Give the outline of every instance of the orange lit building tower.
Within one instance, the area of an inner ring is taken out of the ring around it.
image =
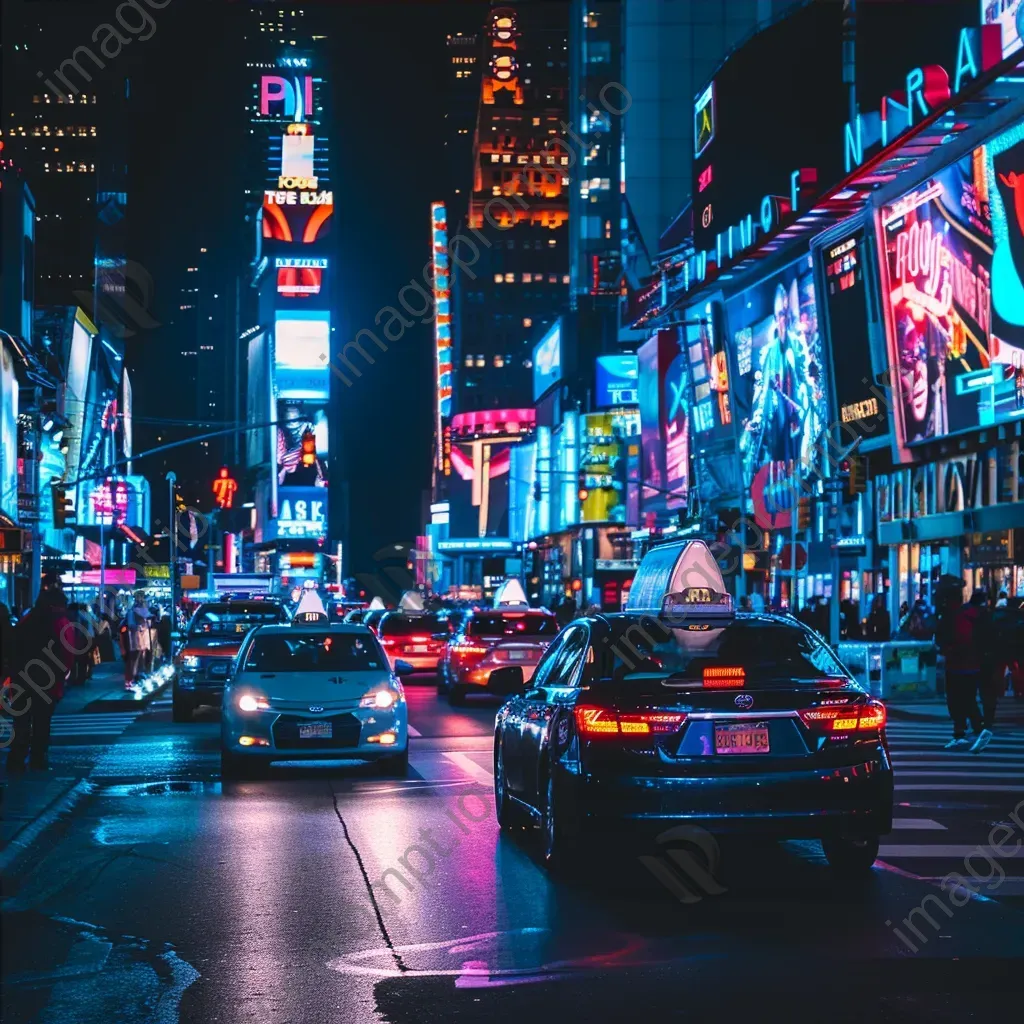
[[[481,36],[479,101],[473,145],[473,182],[464,236],[471,242],[453,249],[454,412],[521,407],[532,403],[531,339],[538,324],[553,321],[566,302],[568,291],[568,233],[569,147],[565,142],[568,76],[566,5],[532,4],[519,7],[493,5]]]

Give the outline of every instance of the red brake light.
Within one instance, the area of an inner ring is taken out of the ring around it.
[[[395,639],[387,637],[380,637],[380,643],[385,647],[393,647],[397,641]]]
[[[488,648],[484,646],[467,643],[462,643],[452,646],[452,653],[458,656],[462,657],[474,655],[482,655],[487,653]]]
[[[686,713],[650,712],[627,714],[618,714],[608,709],[590,706],[580,705],[575,708],[575,717],[579,734],[588,738],[597,736],[616,735],[634,736],[675,733],[686,719]]]
[[[740,666],[706,666],[703,670],[703,687],[710,689],[722,689],[743,688],[745,684],[745,669]]]
[[[805,725],[809,728],[825,731],[845,733],[853,731],[876,731],[886,726],[887,714],[883,703],[876,701],[870,701],[865,704],[813,708],[801,710],[799,714]]]

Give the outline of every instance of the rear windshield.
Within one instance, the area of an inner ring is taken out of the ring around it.
[[[826,678],[846,678],[846,672],[827,646],[808,631],[779,622],[738,620],[724,627],[700,632],[668,629],[651,616],[637,621],[621,624],[611,644],[613,677],[622,679],[655,674],[701,685],[705,668],[742,668],[745,686],[783,682],[817,681]]]
[[[256,626],[263,624],[278,623],[282,621],[282,615],[275,605],[261,605],[253,607],[223,606],[203,606],[197,612],[189,628],[189,636],[232,636],[243,635]]]
[[[386,665],[372,637],[349,634],[304,633],[294,632],[287,635],[279,634],[258,635],[249,650],[244,669],[262,672],[335,672],[368,671],[384,669]]]
[[[489,637],[512,636],[546,636],[553,637],[559,630],[557,620],[552,616],[541,613],[493,612],[495,613],[476,613],[467,622],[467,633],[472,636]]]
[[[428,615],[418,616],[389,615],[385,616],[381,624],[381,633],[385,636],[431,635],[438,633],[446,633],[450,630],[447,617],[442,615]]]

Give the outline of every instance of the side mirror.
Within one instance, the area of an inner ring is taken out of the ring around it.
[[[412,674],[416,671],[413,665],[406,661],[401,659],[396,659],[394,666],[394,673],[399,676],[404,676]]]
[[[487,686],[488,691],[499,696],[512,696],[521,694],[525,692],[525,680],[522,666],[510,666],[494,670],[490,674]]]

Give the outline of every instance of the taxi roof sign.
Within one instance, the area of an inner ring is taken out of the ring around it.
[[[529,607],[525,591],[518,578],[512,577],[503,582],[497,589],[494,596],[494,609],[512,607]]]
[[[383,601],[379,596],[374,596],[368,606],[368,610],[384,610],[386,606]]]
[[[720,568],[706,541],[691,539],[664,544],[653,548],[643,557],[629,592],[625,609],[626,613],[660,615],[669,606],[685,605],[691,614],[700,614],[705,609],[714,609],[720,615],[727,609],[730,615],[732,611],[731,603]]]
[[[311,625],[328,623],[329,619],[325,606],[317,591],[311,590],[304,590],[292,618],[293,624],[300,624]]]
[[[420,612],[424,611],[424,603],[422,595],[418,592],[413,590],[408,590],[403,593],[398,606],[402,611],[416,612]]]

